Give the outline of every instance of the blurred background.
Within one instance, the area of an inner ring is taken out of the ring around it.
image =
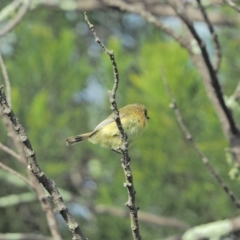
[[[0,50],[4,58],[11,82],[12,104],[13,110],[26,130],[36,154],[38,162],[45,174],[54,180],[59,188],[71,212],[80,224],[85,235],[90,239],[132,239],[126,204],[128,194],[123,186],[125,180],[119,155],[109,150],[87,142],[69,147],[65,145],[66,137],[90,131],[111,113],[109,100],[107,91],[113,87],[112,65],[108,57],[95,41],[84,19],[83,12],[58,10],[45,7],[37,7],[29,12],[15,29],[0,39]],[[239,187],[238,179],[231,180],[229,176],[230,167],[226,161],[225,150],[228,146],[218,119],[200,78],[187,52],[174,41],[136,14],[119,12],[113,9],[92,11],[88,13],[89,20],[94,24],[97,34],[108,48],[114,51],[120,75],[120,82],[117,94],[117,101],[119,108],[131,103],[143,103],[148,109],[150,119],[148,128],[129,150],[136,191],[136,202],[141,212],[148,213],[182,223],[182,227],[139,221],[142,239],[163,239],[169,236],[182,233],[186,228],[237,216],[236,208],[202,163],[198,156],[186,141],[179,127],[173,112],[169,107],[170,102],[162,81],[160,68],[163,68],[183,116],[199,147],[209,158],[211,162],[233,190],[237,191]],[[0,233],[13,232],[49,234],[46,219],[34,192],[22,182],[0,168]],[[220,77],[225,96],[231,95],[239,79],[239,24],[229,27],[220,25],[217,29],[223,48],[223,56]],[[26,176],[26,169],[12,157],[0,150],[0,161]],[[71,234],[61,216],[55,213],[63,239],[71,239]],[[12,142],[8,136],[4,124],[0,122],[0,142],[12,148]],[[204,24],[199,23],[196,27],[208,45],[208,50],[212,51],[209,34]],[[170,28],[181,30],[180,21],[172,17],[163,19]],[[118,216],[114,210],[126,211],[122,216]],[[6,6],[8,2],[1,0],[0,9]],[[227,17],[230,11],[221,9]],[[1,74],[0,84],[4,84]]]

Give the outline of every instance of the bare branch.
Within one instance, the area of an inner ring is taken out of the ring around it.
[[[201,2],[201,0],[197,0],[200,10],[206,23],[208,27],[215,46],[215,52],[214,69],[217,73],[218,71],[220,66],[222,54],[221,53],[221,47],[219,42],[217,33],[216,33],[212,24],[210,21],[208,16]]]
[[[7,99],[9,103],[10,108],[12,106],[11,99],[11,87],[9,79],[7,72],[6,67],[3,60],[1,52],[0,53],[0,65],[2,72],[2,73],[6,87],[6,93]]]
[[[22,2],[22,0],[14,0],[5,7],[2,10],[1,8],[0,15],[0,22],[4,20],[10,16],[21,4]]]
[[[42,187],[36,178],[31,172],[27,171],[30,181],[32,184],[37,195],[42,208],[46,215],[47,220],[49,228],[54,239],[56,240],[60,240],[62,239],[58,229],[56,220],[53,211],[51,204],[47,200],[46,202],[45,193]],[[3,115],[2,107],[0,107],[0,116],[2,117],[3,121],[5,124],[8,131],[8,134],[11,138],[16,147],[19,154],[18,156],[14,151],[1,144],[0,147],[6,152],[10,154],[15,157],[22,163],[24,167],[27,167],[27,160],[25,154],[18,136],[11,122],[6,115]],[[2,72],[6,71],[5,77],[6,75],[7,77],[7,72],[3,62],[2,67],[5,70]],[[10,97],[10,90],[8,94]],[[9,83],[10,84],[9,80],[7,80]]]
[[[174,111],[176,117],[180,127],[185,136],[185,137],[190,144],[200,157],[202,161],[206,166],[210,172],[227,194],[230,198],[237,208],[240,208],[240,202],[233,192],[231,191],[224,181],[216,171],[205,154],[200,150],[194,140],[183,119],[180,111],[178,107],[175,99],[171,91],[167,81],[165,77],[162,72],[162,78],[166,89],[171,101],[171,105],[170,106]]]
[[[0,104],[3,109],[3,113],[6,114],[12,123],[18,135],[23,146],[24,152],[29,163],[28,167],[32,172],[38,180],[44,187],[48,192],[52,198],[56,208],[60,213],[68,225],[69,228],[73,235],[73,240],[88,240],[82,233],[78,224],[72,216],[69,211],[66,205],[53,180],[49,179],[42,171],[39,166],[36,159],[35,153],[33,149],[26,133],[19,121],[14,114],[12,110],[9,106],[6,99],[5,95],[3,91],[3,85],[0,88]]]
[[[15,18],[8,22],[9,23],[5,25],[0,31],[0,37],[4,36],[6,34],[14,28],[23,18],[26,14],[28,10],[30,4],[30,0],[24,0],[26,1],[22,1],[22,5],[23,4],[19,11],[15,17]]]
[[[237,4],[230,0],[221,0],[232,8],[239,12],[240,12],[240,8]]]
[[[102,42],[95,32],[94,27],[89,21],[85,11],[85,20],[89,27],[92,32],[96,42],[100,45],[110,58],[113,67],[114,83],[113,89],[109,93],[111,108],[114,114],[115,121],[119,131],[122,142],[123,143],[119,150],[121,151],[123,157],[122,162],[122,166],[124,170],[126,182],[125,181],[124,185],[127,189],[128,193],[128,200],[126,205],[129,209],[130,214],[131,226],[133,237],[134,240],[140,240],[141,238],[139,227],[138,218],[138,213],[139,207],[136,206],[135,201],[135,196],[136,192],[134,187],[133,178],[130,166],[130,158],[128,152],[128,138],[126,134],[123,129],[119,115],[119,111],[117,107],[116,98],[116,93],[118,88],[119,80],[119,76],[117,66],[114,55],[113,51],[109,51]]]
[[[11,168],[0,162],[0,168],[1,168],[17,177],[22,180],[32,188],[34,189],[34,187],[32,183],[26,178],[22,175]]]
[[[138,215],[139,220],[147,223],[151,223],[159,226],[170,227],[182,229],[186,229],[189,228],[188,224],[184,223],[184,222],[173,218],[165,217],[160,216],[146,212],[142,212],[141,210]],[[123,209],[117,207],[102,205],[95,205],[97,206],[92,205],[91,206],[96,213],[107,214],[120,217],[125,217],[127,216],[127,212]]]
[[[209,55],[207,51],[206,45],[202,40],[199,35],[196,31],[191,20],[184,13],[178,9],[176,5],[172,3],[169,3],[173,8],[186,25],[192,34],[194,38],[197,42],[200,49],[201,49],[201,53],[207,68],[210,78],[212,86],[214,90],[215,95],[225,115],[228,122],[229,128],[229,129],[234,136],[240,135],[239,134],[239,130],[231,112],[226,105],[225,100],[224,102],[222,91],[219,82],[217,74],[213,67],[209,57]]]
[[[12,156],[18,160],[21,161],[21,156],[19,155],[11,149],[1,143],[0,144],[0,148],[4,151]]]
[[[109,5],[103,1],[95,0],[77,0],[77,4],[69,6],[61,4],[60,5],[60,1],[54,1],[44,0],[40,1],[38,0],[38,4],[47,8],[58,10],[67,10],[86,11],[88,12],[98,10],[106,10]],[[147,0],[140,2],[144,5],[144,9],[149,12],[156,16],[161,17],[176,17],[176,13],[172,8],[158,0],[154,1]],[[236,25],[239,19],[225,18],[222,13],[212,11],[209,15],[210,22],[215,25],[229,26]],[[200,12],[194,7],[190,6],[188,11],[189,17],[195,21],[204,21],[204,20]],[[214,7],[218,5],[223,4],[221,0],[212,0],[208,2],[208,7]],[[138,5],[140,1],[133,0],[123,1],[122,2],[126,3],[134,8]]]

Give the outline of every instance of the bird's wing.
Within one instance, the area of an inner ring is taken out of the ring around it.
[[[96,127],[92,133],[91,136],[99,130],[105,126],[115,121],[114,116],[112,113],[108,118],[104,120],[100,123]],[[120,111],[119,116],[121,119],[129,115],[129,113],[121,113]]]

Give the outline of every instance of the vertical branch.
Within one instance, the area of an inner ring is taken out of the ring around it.
[[[119,79],[119,75],[117,67],[115,60],[113,51],[108,50],[97,35],[94,29],[94,25],[92,25],[89,21],[85,11],[84,16],[85,14],[85,20],[87,23],[89,27],[89,28],[92,32],[96,42],[102,47],[105,53],[109,56],[113,67],[114,81],[114,85],[112,91],[109,91],[110,98],[111,108],[114,114],[115,120],[120,132],[120,136],[122,140],[122,142],[125,138],[127,141],[127,136],[124,132],[119,115],[119,111],[117,107],[116,98],[116,92],[118,88]]]
[[[185,137],[190,144],[199,156],[208,169],[212,175],[227,194],[237,208],[240,208],[240,202],[233,192],[232,192],[214,168],[205,154],[199,149],[185,123],[184,122],[183,118],[180,111],[178,107],[175,99],[171,91],[167,81],[165,77],[162,72],[162,78],[167,92],[171,101],[171,105],[170,106],[174,111],[177,120],[179,124],[180,128],[185,136]]]
[[[116,97],[116,93],[118,88],[119,80],[119,75],[113,51],[108,50],[97,35],[94,29],[94,27],[89,21],[85,11],[85,20],[88,24],[89,28],[92,32],[96,42],[102,47],[105,52],[109,57],[111,61],[113,69],[114,81],[113,89],[109,93],[111,108],[114,114],[115,121],[119,131],[122,142],[123,143],[119,150],[121,151],[123,157],[122,162],[122,168],[123,166],[126,181],[123,185],[127,188],[128,196],[128,200],[126,205],[129,209],[130,213],[131,226],[133,238],[135,240],[140,240],[141,238],[138,219],[138,213],[139,207],[136,206],[135,201],[135,196],[136,192],[134,186],[133,177],[130,166],[130,158],[128,154],[128,138],[126,134],[123,129],[119,115],[119,111],[117,107]]]
[[[19,137],[21,143],[24,151],[25,156],[28,161],[28,167],[38,180],[48,192],[52,198],[54,204],[56,208],[60,213],[68,225],[69,228],[73,235],[73,240],[88,240],[82,233],[78,224],[72,216],[69,211],[62,197],[57,188],[55,183],[44,174],[38,165],[35,153],[31,145],[31,143],[24,129],[8,104],[6,97],[3,91],[3,86],[0,86],[0,105],[2,106],[3,112],[9,119],[13,125],[16,132]],[[55,239],[61,239],[60,235],[55,232]],[[54,219],[50,219],[49,224],[53,223],[55,228],[55,223]],[[52,229],[50,224],[50,229],[52,233],[57,229]],[[46,199],[38,199],[42,202],[46,202]],[[41,193],[39,189],[36,189],[37,193]],[[40,198],[40,194],[37,196]],[[44,206],[46,207],[46,203]],[[46,210],[48,209],[43,209]]]

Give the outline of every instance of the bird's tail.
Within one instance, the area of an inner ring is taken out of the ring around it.
[[[91,133],[87,133],[75,136],[68,137],[66,140],[66,145],[69,146],[75,144],[79,142],[81,142],[88,139],[89,137],[92,133],[90,132]]]

